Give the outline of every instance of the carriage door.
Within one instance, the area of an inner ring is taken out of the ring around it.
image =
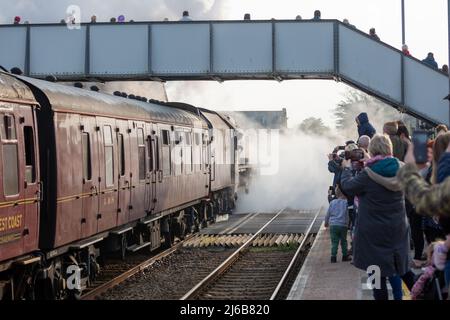
[[[117,175],[118,179],[118,186],[117,225],[121,225],[129,222],[130,190],[131,186],[130,185],[130,141],[128,129],[128,122],[117,120],[117,127],[116,131],[117,147],[118,169]]]
[[[153,204],[154,193],[152,179],[153,169],[154,165],[152,151],[152,135],[153,129],[152,124],[145,123],[145,137],[144,141],[146,146],[144,150],[145,150],[146,165],[145,172],[145,210],[148,215],[152,210],[154,203]]]
[[[150,209],[152,212],[155,210],[157,201],[158,175],[159,175],[159,154],[158,150],[159,144],[159,139],[157,133],[157,125],[152,123],[151,128],[150,135],[148,143],[149,147],[148,146],[149,160],[150,171],[151,193]]]
[[[99,185],[98,178],[99,166],[98,153],[98,141],[96,129],[96,119],[93,117],[81,117],[81,123],[80,127],[81,131],[82,155],[82,216],[81,227],[82,237],[87,237],[96,233],[97,233],[97,218],[99,201],[98,198]]]
[[[23,249],[24,239],[23,235],[25,230],[26,210],[23,205],[24,197],[23,182],[25,178],[23,172],[24,164],[22,153],[23,148],[21,128],[18,124],[19,118],[16,112],[18,108],[14,107],[7,109],[7,113],[0,113],[1,143],[2,177],[2,181],[3,192],[0,196],[0,248],[2,257],[8,257],[23,254]]]
[[[118,170],[117,161],[117,140],[112,137],[114,137],[113,133],[115,126],[115,120],[97,118],[97,122],[98,136],[100,141],[99,146],[99,167],[100,171],[99,176],[99,212],[97,216],[97,231],[100,232],[115,227],[117,222],[117,199],[118,183],[117,174]]]
[[[209,147],[208,148],[210,156],[211,161],[210,162],[210,166],[211,166],[210,170],[211,174],[211,181],[214,181],[215,179],[216,167],[216,151],[215,147],[216,143],[215,139],[217,139],[216,132],[213,132],[210,138],[210,140],[208,144]]]
[[[38,167],[38,154],[36,142],[36,122],[35,115],[33,111],[33,107],[27,106],[21,106],[19,122],[20,123],[23,136],[24,149],[24,168],[23,172],[25,173],[24,180],[24,196],[25,200],[24,205],[24,211],[25,215],[23,235],[24,233],[24,250],[26,251],[35,249],[38,241],[38,233],[37,226],[39,222],[39,180],[40,182]]]

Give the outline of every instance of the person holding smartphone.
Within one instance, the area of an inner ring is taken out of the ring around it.
[[[440,144],[442,140],[447,142],[447,147],[439,159],[433,159],[437,163],[435,184],[429,185],[418,172],[417,164],[422,163],[425,156],[423,137],[419,137],[423,133],[415,132],[416,140],[413,134],[413,142],[407,142],[409,146],[405,158],[405,165],[401,168],[397,174],[397,178],[405,193],[406,198],[416,207],[416,211],[429,216],[437,216],[443,231],[446,236],[446,245],[450,250],[450,152],[450,133],[444,133],[437,137],[435,144]],[[450,257],[448,257],[445,267],[445,276],[446,286],[448,287],[450,283]]]
[[[426,142],[416,140],[412,142],[405,140],[408,144],[408,149],[405,158],[405,165],[399,171],[397,175],[399,182],[402,186],[406,196],[413,204],[418,212],[430,215],[435,215],[450,216],[450,179],[446,178],[450,176],[450,143],[446,148],[445,152],[440,159],[435,159],[437,165],[436,180],[436,184],[429,185],[419,173],[417,165],[422,163],[427,158],[426,151],[427,153]],[[438,137],[438,139],[443,139],[450,133],[446,133]]]

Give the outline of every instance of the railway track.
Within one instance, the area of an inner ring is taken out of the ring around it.
[[[256,248],[252,247],[253,242],[263,231],[267,227],[283,213],[282,209],[231,255],[219,266],[180,299],[185,300],[199,299],[203,300],[212,299],[269,300],[280,299],[286,297],[297,270],[306,256],[315,236],[310,232],[322,209],[318,210],[297,246],[266,248]]]
[[[85,300],[102,299],[212,299],[239,299],[243,300],[262,299],[281,299],[287,296],[288,289],[295,279],[296,274],[314,239],[314,235],[310,232],[321,210],[318,210],[305,232],[296,236],[269,234],[263,233],[264,229],[276,221],[280,223],[287,211],[283,209],[278,212],[255,233],[241,236],[227,233],[224,243],[211,243],[194,247],[188,245],[199,241],[203,235],[198,234],[192,235],[170,248],[150,258],[142,256],[140,262],[138,258],[134,262],[128,262],[116,265],[107,265],[99,279],[94,283],[94,287],[88,289],[81,298]],[[229,226],[231,232],[242,224],[258,215],[257,213]],[[239,237],[235,242],[234,237]]]
[[[99,277],[94,281],[92,286],[86,289],[81,297],[82,300],[94,300],[102,294],[112,288],[128,279],[138,273],[148,268],[156,262],[170,255],[181,247],[185,241],[189,240],[193,235],[187,237],[183,240],[177,243],[170,248],[161,252],[150,258],[144,258],[138,255],[136,259],[129,260],[116,263],[109,264],[103,268]]]

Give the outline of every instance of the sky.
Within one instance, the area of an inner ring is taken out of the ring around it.
[[[0,0],[0,23],[10,23],[16,15],[22,16],[22,21],[28,20],[33,23],[58,22],[65,17],[66,8],[70,5],[80,5],[82,21],[88,21],[92,14],[96,14],[99,21],[105,21],[112,17],[124,14],[127,19],[142,20],[162,20],[165,16],[171,20],[178,20],[183,10],[188,10],[194,20],[222,19],[226,20],[242,19],[245,13],[250,13],[253,19],[294,19],[296,15],[300,15],[305,19],[312,17],[314,10],[319,9],[324,19],[347,19],[359,29],[367,32],[371,27],[375,27],[381,39],[394,47],[401,48],[401,0],[238,0],[56,0]],[[166,84],[169,100],[177,100],[208,108],[219,110],[273,110],[287,108],[290,126],[297,124],[307,117],[320,117],[327,125],[334,125],[331,110],[342,98],[347,89],[345,85],[331,81],[311,80],[291,80],[280,83],[273,81],[231,81],[223,83],[209,82],[171,82]],[[447,8],[447,0],[405,0],[406,30],[406,38],[411,54],[421,59],[429,52],[433,52],[440,66],[448,61]]]

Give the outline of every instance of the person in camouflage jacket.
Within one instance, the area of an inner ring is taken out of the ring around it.
[[[416,165],[412,163],[407,163],[398,172],[397,177],[405,192],[405,196],[415,207],[417,212],[425,213],[429,215],[445,215],[450,216],[450,179],[445,179],[443,183],[433,185],[429,185],[420,175]]]
[[[438,183],[434,185],[429,185],[420,175],[416,166],[413,151],[413,146],[411,143],[405,158],[406,164],[401,168],[397,174],[397,178],[405,193],[406,198],[416,207],[416,212],[419,212],[430,215],[437,215],[450,217],[450,179],[447,177],[450,177],[450,144],[447,148],[446,153],[443,154],[438,165],[437,181]]]

